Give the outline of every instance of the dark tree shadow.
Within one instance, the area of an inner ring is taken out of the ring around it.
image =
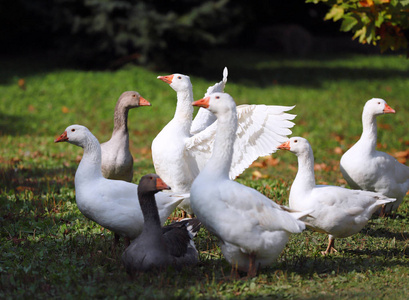
[[[8,166],[0,168],[0,175],[1,187],[5,190],[12,190],[20,192],[26,190],[33,192],[36,195],[47,193],[51,190],[58,193],[63,188],[70,188],[74,189],[74,175],[77,167],[65,167],[48,169],[38,168],[15,168],[12,166]]]
[[[229,72],[228,81],[237,84],[261,88],[276,85],[289,85],[318,88],[322,87],[322,82],[345,80],[381,80],[395,78],[407,78],[409,75],[409,71],[371,67],[336,67],[326,66],[325,62],[333,60],[350,59],[356,54],[351,53],[318,55],[313,55],[301,58],[280,54],[269,54],[255,50],[244,50],[242,51],[232,50],[230,55],[230,50],[221,50],[218,52],[212,52],[204,58],[204,62],[201,67],[192,69],[191,75],[198,76],[210,81],[221,80],[223,68],[227,65]],[[294,64],[288,65],[280,63],[281,61],[300,62],[300,68]],[[314,66],[302,66],[305,65],[311,65],[310,62]]]
[[[361,232],[363,233],[370,236],[374,237],[383,238],[393,239],[393,238],[399,241],[404,241],[409,240],[409,233],[405,232],[392,232],[385,228],[379,228],[375,229],[365,229]]]
[[[3,112],[0,112],[0,135],[23,135],[28,133],[32,131],[30,124],[34,123],[38,121],[35,117],[31,116],[28,120],[26,116],[23,116],[9,115]]]

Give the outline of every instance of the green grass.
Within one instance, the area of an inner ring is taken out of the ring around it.
[[[75,205],[74,176],[83,149],[64,143],[55,145],[52,141],[70,125],[75,123],[87,126],[101,142],[109,139],[112,128],[113,111],[117,99],[124,90],[136,90],[153,105],[130,111],[131,150],[135,158],[135,183],[144,174],[154,171],[151,160],[150,145],[153,138],[173,116],[175,105],[175,92],[155,77],[180,71],[174,70],[153,71],[130,65],[118,71],[81,71],[48,59],[29,57],[1,61],[0,80],[0,243],[0,298],[137,298],[260,298],[264,297],[313,299],[320,298],[407,298],[409,281],[409,206],[406,199],[396,218],[374,219],[358,234],[336,242],[338,253],[325,258],[320,255],[327,242],[327,236],[309,231],[293,236],[278,261],[252,279],[230,280],[230,267],[219,252],[215,238],[203,228],[196,240],[201,260],[198,266],[177,272],[170,270],[162,274],[142,274],[133,280],[127,277],[119,259],[124,246],[112,250],[113,237],[111,233],[83,217]],[[294,59],[246,51],[221,51],[205,57],[205,65],[191,75],[195,99],[199,99],[209,85],[220,80],[224,65],[229,67],[229,80],[225,91],[232,95],[238,104],[247,103],[296,105],[293,111],[297,116],[293,133],[308,138],[314,150],[316,162],[321,168],[316,171],[317,182],[338,185],[345,184],[339,170],[340,150],[345,151],[356,141],[361,131],[361,114],[364,103],[372,97],[384,98],[397,114],[378,117],[379,148],[390,153],[407,150],[409,143],[407,120],[409,116],[409,103],[407,96],[409,61],[400,56],[370,56],[352,55],[318,58]],[[289,190],[297,169],[296,157],[286,151],[272,155],[278,165],[270,166],[267,159],[260,159],[266,166],[249,168],[237,179],[242,183],[257,189],[278,203],[288,204]],[[27,89],[18,88],[18,81],[23,77]],[[263,177],[253,177],[258,170]]]

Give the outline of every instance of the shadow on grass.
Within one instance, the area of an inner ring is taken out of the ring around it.
[[[286,55],[271,54],[250,49],[221,49],[209,51],[202,59],[200,66],[195,65],[185,69],[180,65],[181,69],[161,70],[159,72],[172,73],[177,72],[201,77],[212,82],[221,78],[224,65],[229,68],[229,81],[238,84],[252,87],[267,87],[275,84],[311,87],[320,88],[324,81],[351,80],[373,80],[380,79],[385,80],[393,78],[408,78],[409,72],[391,68],[373,67],[331,67],[327,63],[334,60],[350,59],[358,54],[337,54],[305,57],[301,59]],[[18,78],[23,78],[31,75],[51,72],[60,69],[68,69],[89,70],[76,66],[70,65],[61,57],[50,58],[40,54],[27,56],[6,58],[0,59],[3,67],[0,71],[0,84],[17,83]],[[282,61],[291,62],[291,67]],[[314,66],[308,65],[314,62]]]
[[[29,119],[25,116],[21,116],[9,115],[3,112],[0,112],[0,135],[23,135],[32,132],[32,128],[30,124],[38,122],[34,116],[30,116]]]
[[[229,81],[234,83],[251,87],[264,87],[276,85],[289,85],[318,88],[322,87],[323,82],[345,80],[351,81],[356,80],[385,80],[393,78],[397,78],[406,79],[409,75],[409,71],[398,70],[393,68],[387,69],[380,67],[330,67],[327,62],[332,60],[351,59],[351,55],[325,56],[318,59],[315,57],[308,57],[301,59],[293,58],[286,56],[269,56],[265,54],[257,55],[256,51],[252,56],[246,52],[243,54],[237,54],[237,57],[229,57],[214,55],[214,63],[205,64],[202,68],[197,68],[190,74],[202,77],[210,81],[214,81],[216,77],[221,79],[223,66],[227,66],[229,71]],[[280,61],[298,62],[299,66],[291,65],[283,65]],[[310,62],[314,62],[315,66],[308,66]]]
[[[405,232],[392,232],[385,228],[379,228],[375,229],[369,229],[361,232],[372,237],[382,238],[395,239],[399,241],[405,241],[409,240],[409,233]]]
[[[51,191],[57,192],[61,190],[61,188],[74,188],[74,176],[76,167],[65,167],[48,169],[36,168],[15,168],[11,165],[6,167],[0,168],[0,180],[2,189],[7,190],[13,190],[17,192],[31,191],[34,195],[38,195],[50,192]]]
[[[289,273],[294,273],[307,278],[316,275],[320,277],[326,277],[332,275],[346,275],[351,272],[364,273],[368,271],[375,272],[380,272],[385,269],[393,268],[394,266],[409,267],[409,262],[403,261],[399,259],[390,260],[391,257],[398,257],[407,258],[409,253],[405,250],[403,254],[401,250],[394,250],[386,249],[376,250],[367,249],[363,250],[344,250],[343,253],[327,256],[318,255],[314,257],[299,256],[294,258],[290,261],[285,261],[276,265],[277,269],[285,270]],[[270,272],[274,273],[274,271],[268,271]]]

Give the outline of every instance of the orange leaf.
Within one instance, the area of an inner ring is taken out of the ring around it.
[[[359,4],[363,7],[370,7],[374,5],[373,0],[365,0],[363,1],[359,1]]]
[[[25,80],[22,78],[21,77],[18,81],[18,86],[23,90],[27,89],[26,88],[25,84]]]
[[[397,158],[408,158],[409,156],[409,150],[404,150],[406,151],[400,151],[393,154],[394,157]]]
[[[65,106],[62,107],[62,112],[66,114],[67,113],[69,112],[69,108]]]
[[[266,178],[268,177],[268,175],[264,175],[259,171],[254,171],[252,174],[252,178],[253,180],[257,179]]]
[[[343,152],[342,148],[340,147],[335,147],[334,149],[334,153],[338,154],[342,154]]]
[[[266,160],[266,164],[269,166],[274,166],[278,165],[279,161],[279,159],[275,158],[274,158],[270,156],[270,158],[269,156]]]
[[[256,161],[254,161],[250,166],[250,167],[255,168],[263,168],[264,166],[264,164],[260,162]]]
[[[34,112],[36,110],[34,106],[30,104],[28,107],[28,111],[30,112]]]
[[[314,165],[314,169],[315,171],[320,170],[325,170],[327,166],[325,163],[320,163],[322,164],[316,164]]]

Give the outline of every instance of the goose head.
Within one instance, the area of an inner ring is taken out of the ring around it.
[[[278,146],[277,149],[284,150],[288,150],[293,153],[297,155],[301,154],[302,153],[307,153],[310,151],[311,147],[309,143],[305,138],[299,137],[292,137],[286,142]]]
[[[371,98],[373,99],[367,101],[364,107],[363,112],[365,114],[376,116],[388,113],[395,113],[395,110],[390,107],[386,102],[385,100],[378,98]]]
[[[84,126],[78,125],[72,125],[68,127],[67,127],[63,134],[61,134],[58,138],[54,140],[55,143],[62,142],[68,142],[70,143],[84,148],[85,144],[89,139],[90,135],[92,135],[90,131]]]
[[[140,181],[138,187],[138,193],[152,193],[154,194],[160,191],[164,190],[168,190],[171,188],[166,184],[165,184],[163,180],[156,174],[148,174],[144,176],[143,176]]]
[[[206,108],[217,116],[219,116],[222,114],[228,113],[235,110],[236,105],[234,100],[229,94],[225,93],[214,93],[209,96],[196,101],[191,104],[195,106]]]
[[[158,76],[157,78],[170,85],[171,88],[177,92],[181,92],[182,91],[191,89],[192,87],[190,80],[190,77],[186,75],[175,73],[175,74],[164,76]]]
[[[142,97],[141,97],[139,93],[135,91],[127,91],[122,93],[118,100],[118,105],[120,105],[124,107],[129,109],[141,106],[149,106],[151,105],[147,100]]]

